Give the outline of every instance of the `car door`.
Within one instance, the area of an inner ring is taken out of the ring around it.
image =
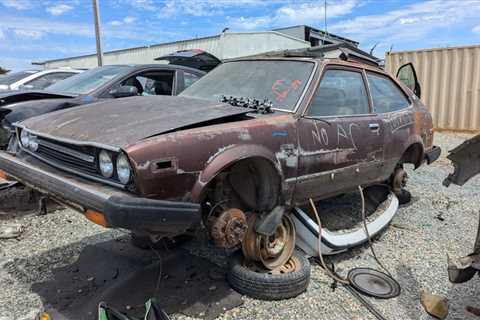
[[[142,95],[146,96],[153,95],[176,95],[178,84],[178,79],[176,70],[172,69],[163,68],[161,69],[152,69],[142,70],[124,77],[110,88],[106,90],[105,94],[102,95],[102,98],[112,98],[115,90],[123,86],[131,86],[137,88],[137,95]]]
[[[372,111],[364,74],[362,69],[332,66],[326,68],[323,74],[319,85],[310,104],[298,122],[299,146],[299,156],[298,175],[295,190],[295,201],[300,204],[309,198],[324,198],[347,191],[359,185],[367,184],[377,179],[383,162],[383,123]]]
[[[421,87],[419,83],[415,69],[412,63],[406,63],[399,68],[397,72],[396,78],[404,84],[411,90],[413,91],[418,98],[421,98]]]
[[[379,116],[384,124],[385,130],[385,162],[387,173],[392,173],[406,148],[412,143],[411,138],[414,134],[415,130],[415,110],[413,107],[414,103],[400,86],[389,76],[382,73],[371,71],[367,71],[366,73],[374,110]],[[413,84],[413,89],[420,86]]]

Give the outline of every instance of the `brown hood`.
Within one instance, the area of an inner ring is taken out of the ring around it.
[[[40,135],[46,135],[51,137],[80,142],[98,143],[120,148],[138,141],[142,139],[211,121],[246,114],[249,110],[222,103],[182,97],[158,96],[139,96],[105,101],[55,112],[28,119],[22,122],[18,126],[26,128]]]

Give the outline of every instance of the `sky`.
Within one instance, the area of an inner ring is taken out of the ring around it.
[[[232,31],[255,31],[304,24],[324,30],[324,1],[297,0],[107,0],[99,0],[104,51],[187,39],[217,34],[227,27]],[[368,51],[377,43],[374,53],[381,58],[389,50],[397,51],[424,48],[480,44],[480,0],[428,0],[424,1],[402,0],[327,0],[327,31],[360,42],[360,47]],[[16,70],[32,68],[31,62],[95,53],[95,40],[91,0],[0,0],[0,67]]]

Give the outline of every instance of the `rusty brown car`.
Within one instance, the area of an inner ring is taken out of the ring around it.
[[[134,97],[97,103],[96,107],[80,107],[32,118],[16,125],[17,138],[22,150],[17,154],[0,153],[0,168],[5,174],[82,213],[95,223],[112,228],[125,228],[154,240],[181,235],[204,227],[215,244],[225,248],[242,248],[243,257],[235,254],[233,272],[229,279],[237,289],[257,297],[277,299],[294,296],[305,290],[309,277],[309,262],[295,251],[295,228],[290,217],[291,208],[304,204],[310,199],[328,198],[362,186],[387,183],[400,196],[407,178],[402,166],[407,162],[418,168],[423,162],[431,163],[439,157],[440,149],[432,145],[433,133],[431,116],[414,91],[420,93],[412,65],[404,66],[398,74],[405,84],[386,73],[372,57],[354,48],[335,47],[281,52],[224,62],[177,97]],[[290,281],[277,280],[282,276]]]

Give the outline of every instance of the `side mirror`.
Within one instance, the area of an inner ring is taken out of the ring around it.
[[[28,85],[28,84],[26,85],[21,85],[19,86],[19,90],[29,90],[34,89],[34,86],[32,85]]]
[[[421,96],[421,88],[417,78],[416,72],[414,67],[412,63],[408,63],[403,65],[398,69],[397,75],[397,79],[403,83],[414,92],[416,96],[420,98]]]
[[[125,85],[127,86],[121,86],[115,89],[113,89],[108,93],[115,98],[120,98],[134,96],[138,95],[138,90],[135,86],[131,86]]]

